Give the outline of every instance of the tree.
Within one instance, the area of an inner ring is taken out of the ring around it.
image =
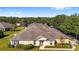
[[[65,15],[61,14],[63,15],[57,15],[54,17],[24,17],[20,18],[16,17],[3,17],[1,16],[0,18],[0,22],[8,22],[13,24],[18,23],[18,22],[22,24],[22,26],[26,26],[27,25],[35,22],[38,23],[47,24],[48,26],[52,26],[57,29],[58,29],[63,32],[69,35],[74,36],[74,39],[76,35],[76,39],[78,37],[79,33],[79,27],[78,29],[79,25],[79,14],[75,13],[75,14],[69,16]]]
[[[60,40],[62,46],[63,46],[64,40],[64,39],[61,35]]]
[[[76,36],[76,40],[78,37],[77,37],[79,34],[79,26],[74,26],[74,32]]]
[[[4,35],[3,31],[0,30],[0,37],[1,39]]]

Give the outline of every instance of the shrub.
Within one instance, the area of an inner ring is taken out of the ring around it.
[[[55,44],[55,46],[45,46],[45,48],[71,48],[73,47],[69,44]]]
[[[25,45],[21,44],[17,44],[16,47],[17,48],[24,48]]]
[[[31,44],[26,45],[20,44],[19,44],[15,47],[17,48],[21,48],[27,50],[34,48],[35,47]]]
[[[8,48],[14,48],[14,45],[10,45],[12,44],[10,43],[8,44]]]
[[[34,46],[34,48],[39,48],[41,46]]]
[[[29,44],[25,46],[25,50],[28,50],[33,48],[35,47],[31,44]]]
[[[73,47],[69,44],[56,44],[55,47],[64,48],[70,48]]]
[[[4,37],[4,35],[3,31],[0,30],[0,38]]]

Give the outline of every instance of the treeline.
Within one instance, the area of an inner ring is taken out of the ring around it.
[[[31,23],[38,22],[36,23],[41,23],[45,24],[45,23],[50,26],[52,26],[60,30],[65,33],[73,36],[78,39],[79,35],[79,14],[74,14],[69,16],[62,14],[63,15],[58,15],[54,17],[36,17],[38,18],[30,17],[25,18],[11,17],[0,17],[0,21],[8,22],[11,23],[15,24],[17,22],[21,23],[23,25],[27,25]]]

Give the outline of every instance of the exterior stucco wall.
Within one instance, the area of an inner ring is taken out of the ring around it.
[[[32,44],[34,45],[34,41],[19,41],[19,44],[25,44],[23,45]],[[35,46],[39,46],[40,42],[38,41],[37,40]],[[14,45],[14,41],[9,42],[13,45]]]
[[[63,43],[69,43],[70,40],[68,39],[62,39],[64,40]],[[56,41],[59,45],[61,43],[60,39],[56,39]]]
[[[19,44],[24,44],[25,45],[30,44],[34,44],[34,41],[19,41]]]
[[[13,45],[13,41],[10,41],[11,45]]]
[[[16,46],[19,42],[20,41],[16,40],[14,41],[10,41],[11,45],[12,45]]]
[[[19,44],[25,44],[23,45],[32,44],[36,46],[40,46],[40,41],[36,41],[35,40],[36,44],[34,44],[34,41],[19,41]],[[50,45],[51,42],[53,47],[54,45],[54,41],[45,41],[44,40],[43,45]],[[12,46],[14,43],[14,41],[11,41]]]
[[[64,43],[69,43],[71,41],[69,39],[65,39]]]
[[[39,40],[38,42],[37,40],[35,45],[34,42],[35,41],[19,41],[19,44],[25,44],[23,45],[32,44],[36,46],[39,46],[40,44]]]
[[[54,46],[54,41],[44,41],[44,43],[42,44],[50,46],[51,44],[49,43],[52,43],[52,46]]]
[[[39,46],[40,44],[39,40],[38,42],[37,40],[35,46]]]

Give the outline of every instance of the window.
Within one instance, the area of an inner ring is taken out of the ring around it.
[[[52,45],[52,39],[50,42],[50,45]]]
[[[36,40],[34,40],[34,46],[36,44]]]
[[[18,40],[14,40],[14,43],[13,43],[15,46],[20,43],[19,42]]]

